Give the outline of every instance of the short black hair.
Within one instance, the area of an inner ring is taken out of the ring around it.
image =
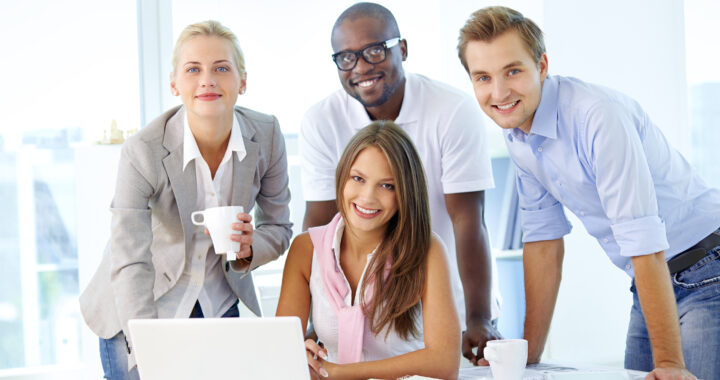
[[[375,3],[365,2],[361,2],[353,5],[345,10],[337,19],[333,27],[331,35],[331,38],[337,28],[346,20],[352,21],[364,17],[369,17],[381,20],[383,21],[387,29],[394,33],[395,36],[400,36],[399,29],[395,18],[389,10],[383,6]]]

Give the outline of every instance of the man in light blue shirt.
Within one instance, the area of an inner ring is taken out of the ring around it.
[[[694,374],[706,379],[720,379],[720,195],[720,191],[707,187],[681,155],[671,147],[637,102],[621,93],[572,78],[548,75],[548,63],[541,30],[520,13],[506,7],[488,7],[475,12],[460,31],[459,56],[470,76],[478,102],[486,114],[502,127],[510,155],[517,168],[517,186],[522,217],[526,295],[525,336],[529,344],[528,362],[538,362],[544,346],[560,282],[563,253],[563,236],[572,229],[565,216],[563,206],[578,216],[590,234],[596,238],[612,262],[632,277],[634,301],[627,341],[625,368],[651,371],[657,379],[692,379]]]

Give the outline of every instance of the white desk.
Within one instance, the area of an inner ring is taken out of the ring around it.
[[[573,367],[544,363],[540,363],[527,366],[522,380],[550,380],[557,376],[556,379],[581,379],[598,380],[602,379],[613,380],[642,380],[646,376],[645,372],[620,369],[589,367]],[[491,371],[489,367],[468,367],[466,368],[461,368],[458,380],[489,380],[493,379]]]

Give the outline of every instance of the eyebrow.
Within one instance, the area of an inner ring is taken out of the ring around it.
[[[504,70],[514,67],[518,66],[522,66],[522,62],[520,61],[514,61],[506,65],[501,69]],[[483,70],[477,70],[479,71],[475,71],[471,72],[471,75],[474,75],[487,74],[487,72]]]
[[[351,175],[357,175],[362,177],[366,177],[366,175],[359,170],[357,169],[352,169],[350,172]],[[379,182],[395,182],[395,179],[392,177],[389,177],[381,179],[380,178]]]
[[[201,63],[202,62],[194,61],[189,61],[185,63],[184,62],[184,66],[193,64],[197,65],[200,65]],[[224,60],[218,60],[213,62],[213,66],[214,64],[225,63],[230,63],[230,61],[228,60],[222,59]]]

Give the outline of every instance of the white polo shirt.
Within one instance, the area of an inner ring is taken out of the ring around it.
[[[421,158],[427,178],[432,228],[446,244],[455,301],[463,330],[465,326],[465,311],[463,290],[457,265],[453,227],[445,205],[444,194],[480,191],[494,187],[489,154],[481,110],[470,96],[448,85],[417,74],[407,73],[403,103],[399,114],[395,121],[411,138]],[[335,199],[335,169],[344,149],[354,134],[372,122],[362,104],[340,89],[307,110],[301,125],[300,138],[300,151],[302,162],[303,197],[307,201],[323,201]],[[499,296],[495,263],[493,259],[493,292],[496,302],[491,303],[493,319],[499,315]]]

